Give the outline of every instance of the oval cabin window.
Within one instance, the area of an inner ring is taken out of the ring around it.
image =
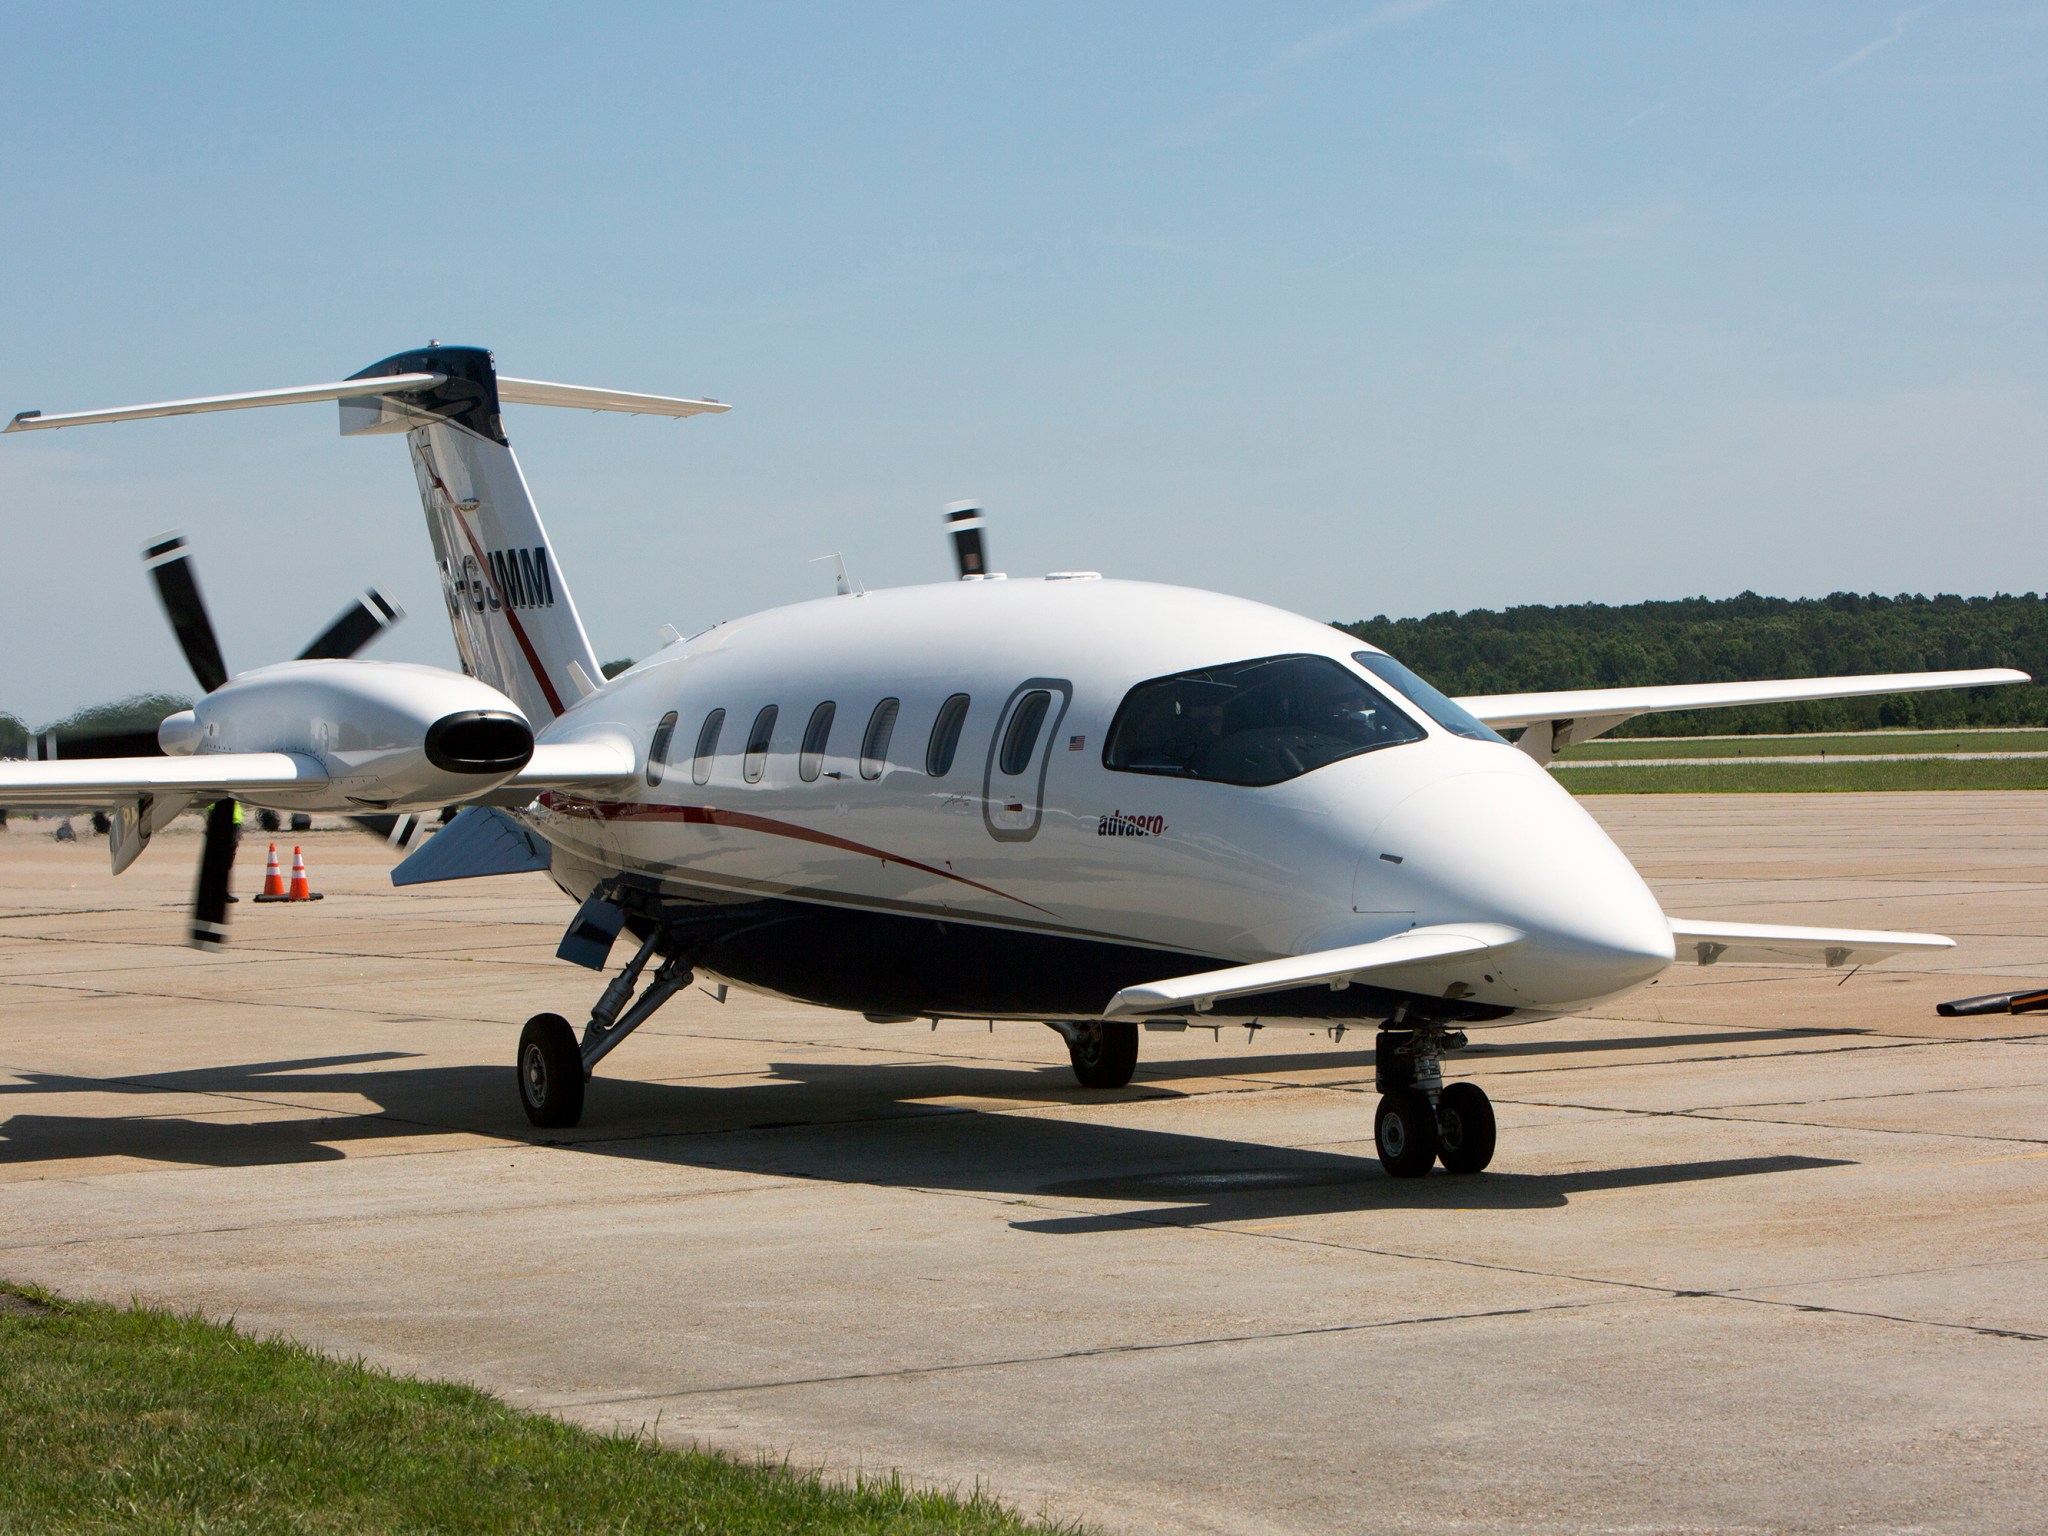
[[[969,694],[959,693],[949,697],[941,707],[934,724],[927,751],[927,773],[933,777],[944,777],[950,770],[954,761],[970,702]]]
[[[807,724],[798,761],[798,777],[805,783],[815,782],[820,775],[836,710],[835,702],[827,701],[816,706]]]
[[[649,747],[644,781],[651,787],[659,785],[664,775],[673,736],[679,717],[677,711],[670,711],[663,716],[655,729]]]
[[[1051,702],[1051,694],[1044,690],[1034,690],[1024,696],[1013,712],[1002,743],[999,763],[1003,774],[1013,776],[1023,773],[1029,765]]]
[[[900,711],[900,700],[892,697],[881,700],[872,714],[863,739],[859,769],[862,778],[871,781],[879,779],[886,764],[888,751],[895,724]]]
[[[709,783],[726,711],[721,708],[710,711],[700,729],[692,773],[693,781],[700,786]]]
[[[763,777],[778,711],[778,706],[768,705],[759,712],[749,733],[743,760],[743,778],[748,784],[758,783]]]

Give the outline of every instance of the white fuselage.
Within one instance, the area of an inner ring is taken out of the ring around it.
[[[1627,858],[1545,769],[1505,744],[1455,736],[1352,659],[1364,646],[1334,628],[1248,601],[1186,589],[1085,577],[972,581],[840,596],[756,614],[670,645],[568,710],[540,733],[542,743],[627,739],[643,764],[670,714],[666,761],[608,795],[547,796],[531,818],[559,852],[556,876],[579,895],[615,871],[681,899],[727,903],[774,899],[1204,957],[1229,965],[1360,943],[1425,925],[1503,923],[1528,936],[1511,954],[1444,962],[1404,985],[1522,1015],[1556,1013],[1640,986],[1672,961],[1669,924]],[[1105,766],[1104,737],[1134,684],[1194,669],[1288,654],[1329,658],[1367,681],[1419,726],[1419,739],[1357,753],[1271,785],[1220,783]],[[968,698],[953,761],[935,774],[927,752],[948,699]],[[1010,716],[1033,693],[1050,695],[1027,757],[1017,760]],[[877,706],[899,701],[885,751],[862,755]],[[806,729],[822,703],[835,706],[821,758],[805,759]],[[699,759],[706,719],[723,710],[716,746]]]

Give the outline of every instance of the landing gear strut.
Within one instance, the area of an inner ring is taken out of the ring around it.
[[[579,1042],[572,1027],[560,1014],[546,1013],[531,1017],[522,1032],[517,1063],[522,1106],[530,1122],[540,1128],[571,1127],[581,1119],[586,1083],[596,1063],[694,978],[690,966],[679,954],[665,954],[645,992],[634,998],[642,972],[664,945],[666,936],[658,928],[642,944],[623,969],[604,989]]]
[[[1388,1174],[1397,1178],[1422,1178],[1438,1160],[1450,1173],[1467,1174],[1481,1172],[1490,1162],[1496,1144],[1496,1124],[1491,1104],[1483,1090],[1468,1081],[1443,1085],[1440,1054],[1466,1045],[1464,1033],[1428,1022],[1411,1028],[1382,1028],[1375,1045],[1376,1085],[1382,1094],[1375,1118],[1375,1139],[1379,1157]]]

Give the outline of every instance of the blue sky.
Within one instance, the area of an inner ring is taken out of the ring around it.
[[[998,569],[1084,569],[1226,589],[1324,618],[1703,593],[2042,589],[2048,405],[2048,5],[1982,3],[1639,5],[1396,0],[1376,5],[16,8],[0,68],[0,411],[76,408],[336,378],[429,337],[491,346],[508,373],[733,400],[732,413],[683,423],[517,409],[508,424],[600,653],[644,655],[656,633],[830,591],[830,549],[871,587],[947,576],[939,508],[969,496],[989,506]],[[36,721],[142,686],[190,686],[142,575],[139,545],[174,526],[192,536],[232,667],[289,656],[362,584],[378,584],[413,612],[371,655],[452,661],[409,467],[396,440],[341,440],[328,406],[15,436],[0,442],[2,708]]]

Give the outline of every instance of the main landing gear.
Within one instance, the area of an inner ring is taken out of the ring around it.
[[[579,1041],[573,1027],[560,1014],[542,1013],[529,1018],[521,1034],[517,1062],[521,1104],[531,1124],[543,1128],[572,1127],[581,1119],[586,1083],[595,1064],[694,978],[691,968],[679,954],[665,954],[645,992],[634,998],[643,970],[663,947],[665,936],[657,929],[642,944],[618,976],[605,988]]]
[[[1469,1081],[1443,1085],[1440,1052],[1464,1047],[1466,1036],[1433,1023],[1411,1028],[1382,1028],[1375,1046],[1376,1084],[1382,1095],[1375,1116],[1375,1141],[1380,1159],[1388,1174],[1397,1178],[1422,1178],[1439,1160],[1448,1173],[1479,1173],[1490,1163],[1497,1139],[1493,1109],[1484,1091]]]
[[[1082,1087],[1093,1089],[1117,1089],[1127,1086],[1133,1077],[1139,1052],[1138,1024],[1130,1019],[1080,1022],[1056,1021],[1048,1024],[1065,1038],[1074,1075]]]

